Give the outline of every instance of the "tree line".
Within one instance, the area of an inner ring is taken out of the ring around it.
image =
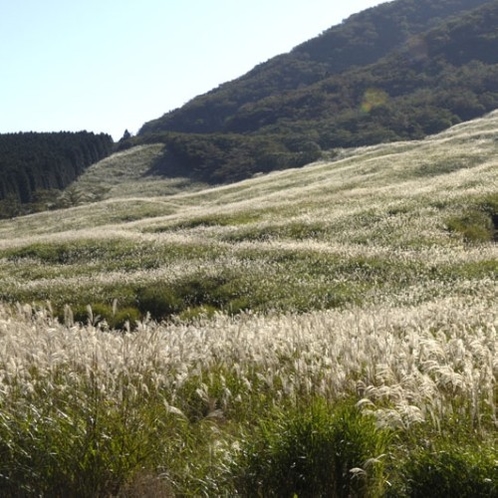
[[[42,133],[28,132],[0,134],[0,197],[1,207],[5,208],[9,206],[15,211],[14,206],[25,205],[36,202],[41,192],[64,189],[69,185],[89,166],[110,154],[114,146],[112,138],[106,134],[96,134],[89,132],[62,132]]]

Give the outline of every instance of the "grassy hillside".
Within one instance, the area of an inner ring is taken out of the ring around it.
[[[166,279],[173,286],[177,279],[200,278],[206,275],[226,281],[224,285],[245,282],[243,295],[251,309],[307,310],[338,305],[395,301],[432,299],[434,291],[440,295],[461,295],[456,276],[477,284],[493,275],[494,244],[480,247],[473,243],[494,239],[496,215],[495,113],[482,120],[456,126],[447,132],[426,140],[339,151],[333,161],[324,161],[304,168],[264,175],[229,186],[175,193],[175,183],[140,176],[144,154],[157,155],[156,146],[122,153],[91,168],[80,180],[83,191],[95,182],[105,187],[101,169],[109,166],[107,197],[104,201],[53,212],[41,213],[0,223],[2,267],[5,282],[1,290],[3,298],[10,301],[51,300],[53,305],[76,304],[91,304],[96,298],[129,306],[137,302],[140,287]],[[58,289],[67,286],[67,277],[77,273],[78,285],[61,294]],[[15,277],[21,271],[39,275],[20,284]],[[196,298],[199,305],[208,304],[224,309],[229,303],[205,301]],[[139,157],[136,169],[128,159]],[[130,272],[137,273],[131,285]],[[105,282],[95,288],[101,276]]]
[[[162,143],[135,147],[115,154],[97,163],[85,171],[72,186],[85,197],[93,192],[102,192],[102,197],[107,199],[114,198],[162,196],[194,189],[198,189],[206,185],[192,183],[191,179],[178,177],[162,179],[157,178],[156,171],[164,159],[165,147]]]
[[[105,199],[71,208],[0,221],[0,335],[2,339],[0,361],[0,482],[7,495],[140,496],[366,496],[496,496],[498,492],[497,412],[498,184],[498,116],[497,112],[423,140],[339,150],[329,159],[298,169],[275,172],[223,187],[176,190],[178,185],[143,176],[161,153],[159,145],[128,150],[90,168],[80,180],[81,191],[97,184],[108,187]]]

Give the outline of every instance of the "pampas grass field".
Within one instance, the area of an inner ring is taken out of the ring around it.
[[[146,174],[162,146],[144,146],[119,153],[90,168],[74,187],[82,192],[105,185],[102,200],[0,222],[0,486],[2,496],[482,496],[498,496],[498,339],[498,247],[498,112],[423,140],[333,151],[322,161],[300,169],[275,172],[235,184],[209,188],[180,179],[157,178]]]

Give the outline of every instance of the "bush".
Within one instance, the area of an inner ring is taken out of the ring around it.
[[[144,314],[149,313],[154,320],[161,320],[176,314],[182,314],[188,318],[206,312],[211,315],[217,310],[228,309],[233,302],[236,312],[246,307],[246,302],[238,301],[240,292],[236,279],[231,275],[209,275],[195,274],[170,284],[161,284],[150,287],[139,288],[136,293],[137,307]]]
[[[141,313],[137,308],[130,306],[115,310],[117,311],[113,315],[106,318],[107,323],[111,329],[124,330],[127,326],[129,324],[130,329],[134,329],[137,323],[141,318]]]
[[[490,448],[479,447],[465,448],[460,445],[450,444],[438,450],[423,449],[413,454],[405,464],[402,473],[404,483],[391,491],[391,496],[410,496],[415,498],[438,497],[452,497],[467,498],[494,497],[498,496],[498,463],[496,459],[496,453]]]
[[[213,317],[217,310],[212,306],[206,305],[187,309],[183,311],[179,314],[179,318],[183,321],[187,321],[188,322],[193,321],[204,318],[209,318]]]
[[[493,238],[496,242],[498,239],[498,193],[494,194],[491,194],[487,196],[481,201],[480,206],[481,210],[489,216],[492,224],[493,232]]]
[[[101,496],[118,496],[120,490],[142,472],[155,469],[154,455],[162,454],[167,439],[165,435],[175,430],[174,422],[164,417],[164,404],[158,400],[144,402],[140,395],[133,399],[129,396],[117,403],[104,398],[96,385],[89,384],[85,386],[78,384],[63,392],[61,388],[43,384],[46,394],[32,400],[7,407],[0,412],[0,496],[5,497],[22,497],[39,496],[87,498]],[[51,403],[43,402],[46,397],[50,397]]]
[[[447,221],[447,226],[450,231],[460,233],[466,242],[488,242],[494,240],[498,240],[498,194],[490,194],[473,203],[473,206],[468,208],[462,215],[451,218]]]
[[[155,285],[157,286],[142,288],[138,289],[136,298],[138,309],[144,314],[150,313],[151,317],[156,320],[160,320],[179,312],[183,309],[183,304],[181,298],[178,297],[172,289],[165,285]]]
[[[447,222],[447,227],[450,232],[456,232],[463,236],[464,240],[471,243],[488,242],[494,239],[494,228],[490,216],[485,213],[476,210],[472,210],[460,216],[450,218]]]
[[[237,482],[238,491],[244,496],[317,497],[381,496],[383,491],[383,465],[380,457],[384,453],[388,439],[387,432],[377,429],[373,418],[362,415],[354,405],[348,403],[333,409],[320,398],[305,409],[294,409],[290,412],[279,412],[274,419],[262,422],[254,438],[249,438],[242,450]]]

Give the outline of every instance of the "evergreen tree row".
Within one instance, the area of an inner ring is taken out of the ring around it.
[[[78,132],[34,133],[35,132],[4,134],[0,134],[0,200],[7,199],[14,203],[31,203],[36,196],[37,191],[59,190],[65,188],[72,182],[89,166],[110,154],[113,148],[113,139],[108,135],[82,131]]]

